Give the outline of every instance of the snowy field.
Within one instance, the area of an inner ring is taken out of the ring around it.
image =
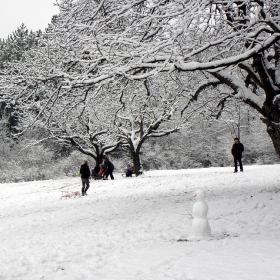
[[[268,166],[245,166],[245,173],[232,174],[233,167],[169,171],[150,171],[137,178],[124,178],[118,173],[115,181],[92,181],[87,197],[60,200],[62,190],[80,190],[80,178],[71,178],[61,180],[6,184],[0,184],[0,215],[1,219],[0,232],[1,239],[0,262],[0,279],[27,279],[61,280],[82,279],[159,280],[163,279],[198,280],[276,280],[280,279],[280,165]],[[205,189],[207,195],[206,199],[209,209],[208,217],[213,236],[208,240],[188,240],[192,221],[191,214],[194,201],[193,192],[201,188]]]

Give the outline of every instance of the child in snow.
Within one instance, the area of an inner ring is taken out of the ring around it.
[[[104,179],[106,179],[106,177],[105,164],[101,164],[100,166],[100,170],[98,174],[98,176],[100,176]]]
[[[133,171],[132,166],[131,168],[130,164],[127,165],[126,173],[126,177],[132,177]]]
[[[102,175],[98,176],[100,175],[98,174],[100,170],[100,168],[97,164],[94,169],[92,169],[91,173],[91,177],[94,179],[102,179]]]

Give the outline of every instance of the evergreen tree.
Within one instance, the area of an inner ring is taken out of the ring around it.
[[[24,52],[28,51],[33,47],[38,45],[39,40],[42,34],[41,30],[34,32],[30,31],[30,33],[27,28],[23,23],[6,39],[0,39],[0,78],[8,74],[11,74],[12,64],[19,61],[23,60],[23,56]],[[15,132],[14,128],[17,124],[17,119],[13,113],[13,104],[7,104],[6,101],[0,98],[0,118],[7,118],[7,127],[10,132]],[[4,89],[0,89],[0,97],[6,93]]]
[[[42,30],[35,31],[37,32],[28,31],[27,27],[23,24],[21,24],[21,26],[16,29],[11,35],[9,35],[7,39],[0,39],[0,69],[3,69],[5,66],[8,62],[19,61],[21,60],[25,51],[30,50],[33,46],[37,46],[40,38],[42,34]],[[9,66],[7,65],[6,65],[7,68]]]

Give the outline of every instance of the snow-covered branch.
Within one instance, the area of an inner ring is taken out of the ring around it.
[[[234,95],[235,98],[239,98],[245,102],[249,104],[258,111],[262,113],[262,106],[264,101],[263,97],[256,95],[239,80],[228,72],[224,70],[220,71],[209,71],[212,75],[234,90],[235,94]]]

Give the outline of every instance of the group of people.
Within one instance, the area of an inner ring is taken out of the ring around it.
[[[106,155],[105,154],[102,158],[102,163],[94,168],[95,169],[90,170],[87,159],[83,162],[85,163],[81,165],[80,172],[82,183],[82,196],[87,195],[87,189],[88,191],[90,182],[90,178],[107,180],[109,176],[113,181],[114,179],[113,173],[114,169],[114,166],[112,162],[108,159]],[[231,152],[234,158],[234,167],[235,165],[234,173],[238,173],[238,164],[239,162],[240,171],[243,172],[242,155],[243,151],[244,153],[244,148],[243,144],[239,142],[239,138],[234,138],[234,143],[232,147]],[[133,172],[133,168],[128,163],[126,170],[125,176],[128,177],[132,177]]]
[[[106,155],[105,154],[102,158],[102,164],[98,165],[91,171],[87,160],[84,161],[84,164],[81,165],[80,170],[80,174],[82,182],[82,196],[87,195],[87,190],[89,189],[90,185],[90,178],[108,180],[109,175],[112,181],[113,180],[114,180],[113,172],[114,168],[114,166],[112,162],[108,159]]]
[[[102,162],[99,166],[98,164],[93,170],[92,168],[91,177],[94,179],[102,179],[107,180],[110,175],[110,177],[113,181],[114,179],[113,173],[114,169],[114,166],[112,162],[108,159],[106,155],[105,154],[102,158]]]

